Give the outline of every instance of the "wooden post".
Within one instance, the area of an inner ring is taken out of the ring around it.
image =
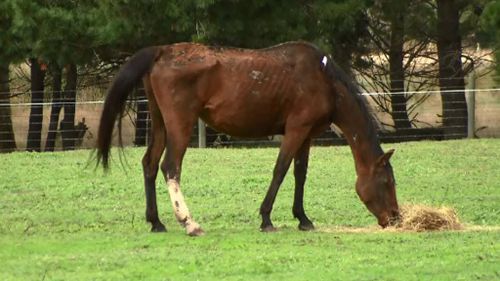
[[[198,119],[198,144],[199,148],[206,148],[206,126],[204,122],[200,119]]]
[[[468,124],[468,128],[467,130],[468,134],[468,138],[474,138],[475,128],[475,99],[476,79],[476,75],[474,67],[469,76],[469,82],[467,94],[467,106],[468,118],[467,116]]]

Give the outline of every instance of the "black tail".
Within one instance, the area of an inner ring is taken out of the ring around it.
[[[121,146],[121,116],[124,110],[127,97],[134,87],[139,83],[142,78],[151,68],[155,60],[157,49],[156,47],[149,47],[139,51],[130,58],[121,68],[115,78],[106,98],[99,125],[97,141],[97,164],[102,163],[104,169],[108,169],[109,159],[109,154],[111,146],[112,135],[115,122],[118,118],[118,125],[120,144]]]

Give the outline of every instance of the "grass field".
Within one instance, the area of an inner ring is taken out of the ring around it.
[[[258,210],[267,188],[278,149],[189,149],[184,162],[182,189],[193,214],[208,234],[198,238],[187,237],[174,218],[163,179],[159,180],[159,213],[170,232],[152,235],[144,219],[144,199],[140,161],[144,148],[126,150],[128,166],[122,169],[116,157],[110,174],[105,176],[102,171],[86,166],[90,151],[47,153],[16,153],[0,155],[0,280],[500,280],[500,140],[484,139],[470,141],[426,142],[383,145],[397,149],[392,161],[397,181],[400,204],[419,203],[437,206],[446,205],[455,208],[468,229],[461,231],[416,233],[379,230],[374,219],[360,202],[354,190],[355,175],[349,147],[313,147],[305,198],[306,211],[317,226],[317,231],[304,233],[297,230],[297,222],[292,218],[293,176],[288,176],[278,195],[273,214],[274,223],[281,229],[275,233],[260,233]]]

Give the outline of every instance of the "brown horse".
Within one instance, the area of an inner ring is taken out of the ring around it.
[[[195,123],[199,117],[220,132],[239,137],[259,137],[279,134],[283,135],[279,154],[268,191],[260,208],[262,218],[261,231],[275,231],[270,216],[278,190],[290,165],[294,159],[295,192],[292,215],[299,220],[299,230],[309,230],[315,228],[304,212],[303,198],[311,139],[322,132],[332,123],[341,129],[352,150],[357,174],[356,190],[360,198],[382,227],[395,222],[399,216],[393,172],[388,161],[394,150],[384,154],[380,146],[372,118],[358,89],[340,68],[315,46],[304,42],[291,42],[259,50],[212,47],[191,43],[185,43],[145,48],[134,54],[118,73],[106,98],[101,118],[97,141],[98,159],[107,169],[113,128],[116,121],[120,119],[128,94],[142,79],[146,89],[152,121],[152,138],[143,159],[146,201],[146,218],[152,225],[152,231],[166,231],[158,216],[155,183],[161,156],[166,147],[166,156],[161,165],[176,217],[190,235],[201,235],[203,231],[190,214],[181,192],[180,183],[182,161]]]

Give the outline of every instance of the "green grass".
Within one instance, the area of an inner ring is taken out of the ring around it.
[[[292,218],[293,176],[289,175],[282,186],[274,207],[273,221],[281,230],[276,233],[259,233],[259,205],[265,194],[278,150],[274,148],[262,149],[189,149],[184,162],[182,189],[194,217],[204,228],[207,234],[198,238],[187,237],[174,218],[163,179],[158,180],[160,215],[170,232],[152,235],[144,219],[144,198],[140,159],[145,149],[126,149],[128,167],[123,170],[115,158],[110,175],[86,167],[89,151],[57,153],[16,153],[0,155],[0,280],[500,280],[500,178],[500,140],[486,139],[469,141],[425,142],[384,145],[385,149],[395,146],[396,152],[392,160],[398,185],[399,203],[419,203],[438,206],[445,205],[454,207],[465,224],[481,226],[490,230],[416,233],[398,233],[383,231],[356,233],[330,229],[338,227],[374,227],[376,222],[359,200],[354,190],[355,175],[349,147],[313,147],[305,198],[305,209],[319,230],[305,233],[296,230],[297,222]]]

